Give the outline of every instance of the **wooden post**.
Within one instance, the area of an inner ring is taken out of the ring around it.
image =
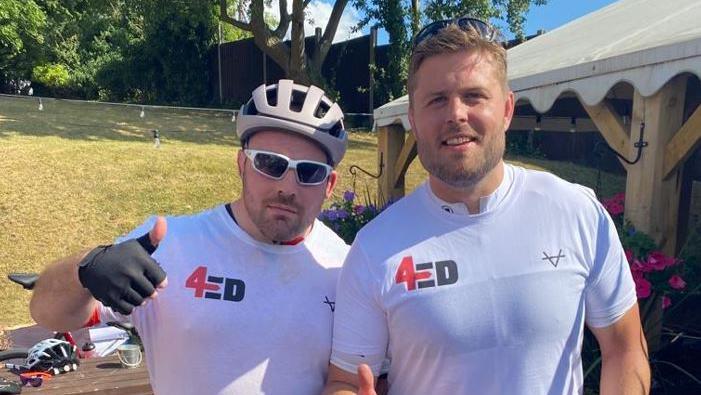
[[[622,155],[627,156],[630,150],[630,130],[623,122],[621,118],[616,112],[612,104],[605,99],[600,103],[592,106],[582,103],[583,107],[602,135],[610,147]],[[628,169],[628,164],[619,158],[619,161],[626,170]],[[637,133],[633,138],[637,138]]]
[[[368,112],[372,114],[374,110],[374,89],[375,67],[375,51],[377,43],[377,26],[372,26],[370,33],[369,58],[369,108]]]
[[[398,156],[394,168],[394,185],[401,185],[404,189],[405,181],[405,175],[408,168],[417,155],[417,144],[413,133],[408,133],[402,147],[401,151]]]
[[[378,128],[378,164],[381,159],[381,175],[378,180],[378,201],[382,204],[390,200],[396,200],[404,196],[405,191],[404,178],[403,176],[398,179],[395,173],[395,166],[401,154],[405,139],[406,132],[401,124],[393,124]]]
[[[218,58],[217,62],[218,72],[218,77],[219,105],[223,104],[222,76],[221,54],[222,38],[222,28],[221,21],[219,21],[218,26],[218,39],[217,52]]]
[[[698,106],[694,112],[667,145],[664,160],[664,177],[668,177],[677,166],[683,165],[684,161],[690,157],[694,151],[701,143],[701,106]]]
[[[645,121],[644,140],[648,142],[648,146],[643,148],[642,155],[638,163],[629,166],[626,187],[625,216],[637,229],[650,235],[661,247],[666,254],[675,254],[678,234],[677,227],[679,216],[680,193],[683,179],[683,166],[679,166],[665,179],[664,168],[665,150],[670,140],[683,124],[684,110],[684,101],[686,96],[687,76],[683,75],[674,78],[651,97],[643,98],[636,89],[634,96],[630,144],[627,154],[629,159],[634,159],[638,150],[632,144],[638,141],[640,123]]]
[[[263,84],[266,84],[267,86],[267,57],[265,53],[266,52],[261,51],[262,55],[263,63],[262,71],[263,71],[262,76],[263,80]]]

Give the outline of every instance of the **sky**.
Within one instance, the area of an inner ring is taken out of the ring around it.
[[[524,32],[527,36],[534,34],[540,29],[550,31],[570,21],[615,2],[615,0],[549,0],[546,6],[532,7],[527,15]],[[308,19],[305,25],[305,35],[314,35],[314,28],[318,26],[324,29],[327,21],[331,14],[333,0],[312,0],[307,8]],[[342,41],[362,35],[368,34],[368,28],[360,32],[353,32],[353,28],[362,15],[349,2],[341,19],[334,41]],[[388,44],[388,35],[381,29],[378,33],[378,45]],[[273,0],[270,10],[271,14],[278,15],[278,0]],[[288,1],[287,5],[291,12],[292,1]],[[505,34],[509,39],[511,34]]]
[[[531,7],[526,20],[525,34],[530,35],[534,34],[540,29],[544,29],[550,31],[571,21],[615,2],[615,0],[549,0],[547,6]]]

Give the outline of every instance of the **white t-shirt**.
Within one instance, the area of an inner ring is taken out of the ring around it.
[[[340,238],[321,222],[316,221],[311,232],[303,242],[292,246],[269,245],[254,240],[234,222],[223,205],[195,215],[167,218],[167,234],[153,255],[168,275],[168,287],[143,308],[136,308],[130,317],[144,342],[145,356],[152,386],[156,394],[307,394],[320,393],[325,381],[330,353],[335,289],[340,268],[349,248]],[[153,217],[125,238],[137,237],[147,232],[154,222]],[[100,313],[102,322],[123,318],[104,306]]]
[[[339,281],[331,363],[353,373],[358,360],[369,361],[376,375],[385,355],[391,360],[388,378],[391,394],[576,394],[582,392],[581,344],[584,324],[599,328],[612,324],[636,303],[634,283],[614,225],[591,191],[548,174],[507,165],[505,179],[482,213],[473,215],[461,214],[446,208],[425,184],[390,207],[359,233],[346,260]]]

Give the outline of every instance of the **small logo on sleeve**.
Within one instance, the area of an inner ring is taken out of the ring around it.
[[[542,260],[546,260],[550,262],[556,269],[561,259],[561,258],[565,259],[565,255],[562,253],[562,249],[560,249],[557,255],[553,255],[551,256],[547,253],[543,251],[544,258],[542,258]]]
[[[412,256],[408,256],[403,258],[397,269],[395,276],[395,284],[405,283],[407,291],[412,291],[418,289],[455,284],[458,280],[458,273],[457,264],[452,260],[447,260],[414,264]]]
[[[322,303],[328,305],[332,313],[333,312],[335,311],[335,301],[330,300],[328,297],[329,296],[325,296],[325,301]]]
[[[243,280],[238,279],[207,275],[208,268],[204,266],[198,266],[187,279],[185,283],[185,287],[194,289],[194,294],[195,298],[203,298],[239,302],[244,299],[245,291],[245,284]]]

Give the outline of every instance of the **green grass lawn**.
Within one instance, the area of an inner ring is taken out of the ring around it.
[[[150,215],[191,213],[236,198],[241,189],[234,162],[239,147],[230,113],[221,113],[146,109],[145,118],[139,117],[140,109],[52,100],[44,101],[44,110],[39,112],[37,99],[15,99],[0,96],[0,276],[0,328],[32,323],[28,311],[29,293],[5,280],[7,273],[16,271],[31,272],[40,271],[47,263],[88,246],[110,242],[115,236],[127,232]],[[356,191],[376,193],[376,181],[361,174],[354,181],[348,170],[351,165],[357,165],[373,173],[377,172],[376,135],[368,133],[354,133],[351,137],[350,149],[339,170],[341,180],[335,194],[336,198],[355,185]],[[527,167],[551,171],[566,179],[594,187],[597,171],[568,163],[516,157],[508,161]],[[602,174],[602,196],[624,190],[624,177]],[[426,174],[415,160],[405,177],[408,192],[424,180]],[[161,131],[161,149],[154,149],[150,131],[156,127]]]

